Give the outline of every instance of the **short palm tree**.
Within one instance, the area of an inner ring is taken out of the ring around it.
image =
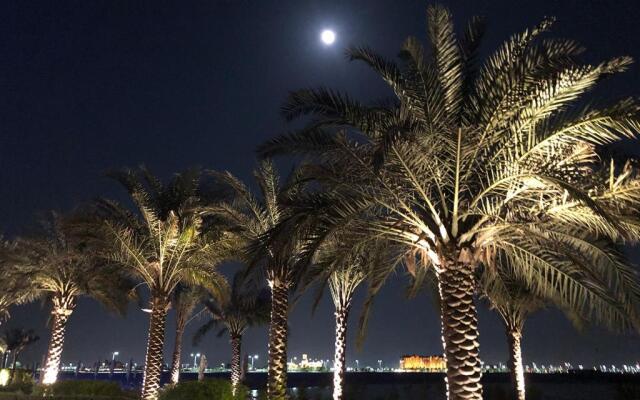
[[[290,179],[282,185],[272,162],[266,159],[253,173],[261,193],[261,199],[256,198],[244,183],[229,173],[214,173],[218,181],[233,189],[237,198],[231,203],[220,204],[217,208],[217,213],[228,225],[230,230],[239,236],[242,240],[244,252],[243,260],[253,265],[259,265],[263,268],[252,270],[263,272],[271,292],[271,306],[269,330],[268,395],[269,400],[281,400],[286,398],[287,346],[287,336],[290,293],[297,278],[302,270],[300,266],[301,242],[297,234],[273,235],[280,222],[288,215],[286,200],[299,190],[299,186],[294,184],[296,175],[292,174]]]
[[[544,296],[521,280],[510,275],[512,270],[507,261],[503,259],[499,269],[485,269],[480,282],[482,296],[487,300],[491,308],[499,314],[504,324],[509,350],[509,364],[514,400],[525,400],[526,396],[521,344],[525,322],[530,315],[548,306],[558,307],[579,330],[587,323],[595,323],[602,324],[612,330],[630,330],[637,329],[639,324],[637,307],[631,315],[625,306],[626,300],[610,290],[607,283],[607,276],[586,275],[579,273],[579,264],[566,269],[578,280],[582,281],[584,287],[602,301],[603,306],[594,309],[582,306],[575,308],[579,303],[571,300],[572,293],[565,291],[563,287],[556,287],[551,290],[544,290]],[[623,257],[613,248],[602,247],[602,251],[611,259],[611,267],[617,269],[621,275],[627,275],[631,280],[635,274],[633,268],[625,264]],[[636,293],[622,293],[626,297],[637,297],[640,292],[640,285],[636,282],[628,287]],[[571,263],[580,258],[578,253],[565,263]]]
[[[492,266],[497,256],[510,258],[517,274],[539,291],[549,290],[550,284],[542,282],[551,275],[553,284],[577,293],[573,300],[596,308],[605,306],[565,270],[563,264],[547,256],[548,247],[567,255],[579,253],[590,255],[580,265],[581,271],[609,270],[614,290],[629,284],[628,277],[617,273],[598,249],[591,246],[592,238],[614,241],[636,240],[639,234],[637,217],[640,204],[640,186],[633,168],[615,169],[601,164],[596,148],[636,136],[640,126],[639,106],[629,98],[605,107],[584,106],[583,96],[607,76],[627,69],[631,59],[622,56],[593,66],[580,61],[581,46],[568,39],[539,38],[551,28],[551,19],[512,37],[482,64],[477,63],[477,49],[485,27],[482,18],[472,18],[460,39],[456,34],[449,10],[440,6],[428,7],[428,51],[413,37],[407,39],[401,51],[402,67],[365,48],[348,49],[349,58],[364,61],[380,75],[396,97],[387,103],[366,106],[345,95],[326,89],[294,91],[282,110],[288,118],[312,113],[312,122],[300,131],[275,138],[261,146],[258,152],[265,157],[283,153],[302,153],[314,156],[315,175],[332,197],[336,225],[366,214],[370,233],[406,244],[407,252],[419,251],[422,265],[435,268],[441,301],[444,349],[447,362],[447,391],[449,399],[481,399],[482,392],[476,308],[474,298],[479,265]]]
[[[10,352],[12,356],[12,364],[11,368],[14,373],[15,371],[18,359],[20,354],[25,348],[39,340],[39,336],[36,335],[32,329],[27,330],[18,328],[15,328],[4,331],[0,339],[4,344],[4,352],[6,353]]]
[[[173,304],[176,322],[174,347],[170,372],[170,384],[176,384],[179,382],[181,362],[182,346],[182,342],[186,326],[204,310],[204,309],[194,314],[194,311],[204,298],[206,292],[201,287],[191,287],[179,286],[174,293]]]
[[[522,354],[521,343],[523,330],[526,319],[530,314],[542,309],[545,305],[545,301],[527,289],[526,285],[509,284],[504,286],[500,292],[495,289],[486,294],[492,307],[500,316],[504,324],[508,343],[509,353],[508,365],[510,372],[514,400],[525,400],[525,388],[524,365],[522,359]]]
[[[97,209],[106,219],[105,226],[111,248],[107,255],[109,259],[118,263],[133,277],[148,288],[150,295],[150,323],[141,398],[145,400],[157,400],[160,385],[160,376],[162,368],[166,318],[174,291],[182,284],[190,286],[201,286],[217,297],[222,295],[227,282],[215,268],[223,259],[232,237],[204,231],[203,224],[205,216],[198,190],[199,174],[195,176],[189,173],[178,174],[170,184],[164,185],[144,168],[139,171],[123,170],[112,174],[127,190],[136,208],[136,213],[131,212],[113,201],[103,200],[97,204]]]
[[[333,370],[333,400],[339,400],[343,398],[346,363],[347,331],[353,297],[358,287],[365,281],[370,280],[370,286],[369,300],[372,297],[386,279],[389,271],[389,264],[394,264],[391,251],[392,245],[383,241],[359,243],[353,235],[343,234],[333,234],[318,247],[314,259],[314,267],[317,271],[311,273],[313,281],[325,281],[328,286],[335,309],[335,340]],[[368,312],[369,301],[364,305]]]
[[[112,265],[107,264],[96,257],[96,244],[98,239],[92,231],[92,226],[81,222],[77,215],[63,216],[52,212],[49,218],[43,219],[40,232],[30,236],[16,239],[11,263],[18,271],[21,280],[28,283],[31,294],[39,296],[51,304],[51,335],[44,365],[40,379],[43,384],[48,385],[56,382],[61,362],[67,323],[75,308],[79,297],[88,296],[97,300],[108,308],[123,314],[129,301],[133,297],[132,284]]]
[[[222,302],[211,299],[205,303],[208,312],[211,317],[209,321],[202,325],[194,337],[194,342],[198,343],[207,332],[216,327],[221,327],[217,334],[218,338],[228,332],[232,351],[231,368],[231,381],[234,393],[240,383],[242,372],[241,360],[242,348],[242,338],[247,328],[254,326],[268,323],[271,306],[270,296],[268,291],[257,286],[251,282],[247,282],[242,273],[238,272],[234,278],[230,293]]]

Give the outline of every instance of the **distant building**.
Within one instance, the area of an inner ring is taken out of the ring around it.
[[[401,357],[399,366],[401,370],[418,371],[441,372],[446,370],[446,364],[444,358],[441,356],[431,356],[409,355],[405,355]]]
[[[289,370],[319,370],[325,367],[323,360],[315,360],[309,359],[307,354],[302,354],[302,357],[299,363],[295,357],[287,363]]]
[[[322,360],[310,360],[307,355],[308,354],[302,354],[302,359],[299,366],[304,369],[318,369],[323,367],[324,365]]]

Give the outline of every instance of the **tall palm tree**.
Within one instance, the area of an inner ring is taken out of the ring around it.
[[[205,295],[205,291],[198,287],[189,287],[179,286],[174,293],[173,303],[173,307],[175,311],[176,324],[175,333],[175,339],[170,374],[170,383],[175,384],[179,383],[182,349],[182,341],[186,327],[196,316],[200,315],[202,310],[194,314],[195,309],[201,302]]]
[[[157,400],[160,385],[160,376],[162,368],[166,318],[174,292],[179,285],[201,286],[217,297],[223,295],[226,280],[215,268],[223,259],[232,239],[231,235],[205,231],[203,225],[205,216],[202,205],[202,200],[198,195],[199,174],[184,173],[176,175],[173,181],[165,185],[143,168],[139,171],[123,170],[112,174],[127,190],[136,208],[136,213],[131,212],[113,201],[101,200],[97,205],[98,211],[107,218],[105,226],[112,249],[108,255],[110,259],[118,263],[132,276],[147,287],[150,293],[150,322],[141,396],[142,400]]]
[[[213,173],[218,181],[233,189],[237,197],[232,203],[220,204],[217,208],[217,213],[242,240],[244,251],[243,261],[263,267],[252,269],[264,273],[271,293],[271,305],[269,329],[268,396],[269,400],[281,400],[286,398],[287,364],[287,336],[290,293],[297,278],[302,270],[300,266],[301,243],[300,236],[293,232],[277,235],[272,234],[288,214],[287,200],[301,189],[296,183],[296,174],[292,174],[286,182],[282,185],[272,162],[266,159],[253,173],[261,193],[261,199],[256,198],[244,183],[229,173]]]
[[[231,366],[231,381],[234,393],[240,383],[242,374],[241,357],[242,338],[247,328],[269,322],[271,304],[269,292],[257,286],[251,282],[247,282],[242,273],[237,273],[234,278],[230,293],[222,302],[211,299],[205,303],[207,310],[211,317],[209,321],[202,325],[194,337],[194,342],[198,343],[209,330],[222,326],[216,336],[220,337],[226,333],[229,335],[232,353]]]
[[[10,352],[12,355],[12,379],[15,371],[19,355],[25,348],[39,340],[39,336],[34,333],[33,329],[25,330],[27,329],[12,328],[14,329],[5,330],[0,339],[4,344],[4,353]]]
[[[283,110],[288,119],[312,113],[312,123],[298,132],[280,136],[259,147],[262,157],[285,153],[302,153],[314,156],[316,176],[332,194],[335,224],[366,214],[371,232],[405,244],[408,252],[419,251],[421,264],[435,269],[441,302],[444,351],[447,362],[447,392],[450,399],[481,399],[482,392],[476,308],[473,300],[478,266],[493,264],[497,256],[510,258],[518,275],[542,293],[553,285],[541,281],[552,275],[554,283],[579,293],[573,300],[597,308],[606,306],[565,270],[564,257],[549,257],[548,249],[567,255],[581,253],[591,256],[579,265],[583,273],[610,269],[610,262],[590,243],[592,238],[615,241],[636,240],[638,234],[637,214],[640,203],[640,187],[633,168],[616,169],[600,164],[596,147],[635,137],[640,127],[639,106],[629,98],[606,107],[583,106],[583,96],[605,77],[627,69],[631,59],[624,56],[591,66],[578,60],[583,48],[572,40],[541,38],[553,23],[550,19],[509,39],[480,66],[476,54],[484,28],[483,19],[473,17],[459,40],[448,9],[434,5],[427,9],[429,51],[425,51],[417,38],[407,38],[401,52],[402,67],[365,48],[348,49],[349,58],[363,61],[376,71],[395,94],[393,101],[368,107],[345,95],[325,89],[292,92]],[[612,270],[610,283],[615,289],[629,285],[629,277]]]
[[[10,261],[18,271],[19,279],[24,282],[28,282],[31,295],[37,295],[51,304],[51,334],[44,366],[40,379],[43,384],[48,385],[56,382],[60,366],[67,324],[75,308],[79,297],[88,296],[100,302],[109,309],[123,314],[127,304],[133,296],[132,285],[114,266],[103,262],[96,257],[96,242],[98,238],[94,233],[91,226],[83,223],[80,214],[63,216],[52,212],[49,218],[42,219],[39,232],[32,235],[16,239]]]

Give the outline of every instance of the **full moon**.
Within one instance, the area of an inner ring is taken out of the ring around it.
[[[334,43],[336,37],[335,33],[331,30],[325,29],[327,30],[323,30],[321,34],[321,41],[327,45],[330,45]]]

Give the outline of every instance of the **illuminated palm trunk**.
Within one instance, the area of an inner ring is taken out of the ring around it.
[[[51,335],[44,365],[44,368],[41,373],[41,384],[48,385],[56,383],[61,363],[61,357],[63,350],[66,328],[68,320],[72,313],[75,306],[75,299],[71,297],[65,297],[57,296],[52,299],[53,304],[52,313],[52,324]]]
[[[231,381],[233,393],[235,395],[236,390],[240,383],[241,379],[241,349],[242,335],[232,334],[230,339],[232,349],[231,370]]]
[[[442,330],[445,356],[447,364],[447,372],[446,377],[448,400],[482,400],[481,369],[479,350],[477,319],[477,313],[473,297],[475,287],[474,268],[470,265],[462,263],[449,264],[438,273],[439,290],[441,299],[442,317]]]
[[[521,349],[521,341],[522,335],[520,330],[516,328],[507,328],[507,332],[509,348],[509,365],[513,391],[513,398],[517,400],[525,400],[525,387],[524,372]]]
[[[158,397],[163,361],[163,350],[166,318],[169,306],[169,302],[166,298],[160,297],[156,297],[152,299],[152,304],[147,348],[143,378],[141,397],[142,400],[156,400]]]
[[[270,284],[272,296],[269,335],[269,343],[268,350],[269,354],[268,369],[268,400],[286,400],[287,376],[287,326],[289,291],[288,284],[275,280]]]
[[[184,331],[184,326],[178,325],[176,331],[176,335],[174,345],[174,349],[172,357],[172,361],[170,377],[170,383],[176,385],[179,381],[180,376],[181,358],[182,343]]]
[[[342,400],[343,396],[346,365],[345,361],[346,353],[346,339],[348,315],[349,314],[350,304],[346,304],[348,305],[337,307],[335,313],[335,338],[333,382],[333,400]]]

